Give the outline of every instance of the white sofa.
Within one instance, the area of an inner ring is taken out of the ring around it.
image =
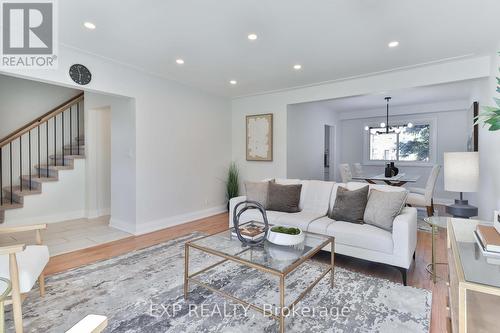
[[[417,239],[417,212],[415,208],[405,207],[400,214],[395,218],[392,232],[387,231],[368,224],[358,224],[332,220],[327,215],[334,205],[338,186],[343,186],[350,190],[357,189],[367,185],[380,191],[404,191],[404,188],[385,185],[370,185],[366,183],[350,182],[346,184],[312,180],[306,181],[295,179],[275,179],[278,184],[302,184],[302,188],[299,207],[301,211],[297,213],[288,213],[273,211],[266,211],[269,223],[274,224],[292,225],[308,231],[327,235],[335,237],[335,253],[386,264],[396,267],[402,272],[403,282],[406,286],[406,275],[414,257]],[[251,209],[243,213],[240,217],[240,224],[252,220],[263,221],[259,210]],[[229,226],[233,226],[233,215],[234,207],[239,203],[246,200],[246,196],[240,196],[230,200]],[[328,246],[323,250],[330,250]]]

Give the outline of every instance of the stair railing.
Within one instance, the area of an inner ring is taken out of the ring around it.
[[[15,204],[13,187],[18,174],[20,191],[23,192],[23,171],[27,168],[28,173],[26,190],[32,191],[33,168],[38,178],[50,177],[49,168],[50,164],[49,157],[53,152],[53,166],[65,166],[65,150],[69,150],[69,155],[80,155],[80,133],[83,133],[82,125],[84,92],[74,97],[8,135],[0,140],[0,207],[6,203]],[[4,199],[4,178],[8,179],[7,191],[9,196]],[[76,129],[76,148],[73,147],[73,129]],[[61,145],[61,155],[58,155],[57,145],[58,141],[58,134]],[[22,150],[27,147],[27,164],[22,165],[26,160]],[[18,170],[15,170],[14,160],[19,158]],[[36,137],[36,144],[32,144],[32,136]],[[3,155],[7,151],[8,163]],[[65,148],[65,142],[70,144],[69,148]],[[44,157],[46,165],[42,165]],[[70,117],[65,120],[65,114]],[[17,153],[12,151],[17,147]],[[7,168],[3,168],[6,161]],[[27,138],[28,142],[22,143]],[[58,164],[59,156],[61,163]],[[32,164],[33,160],[37,164]]]

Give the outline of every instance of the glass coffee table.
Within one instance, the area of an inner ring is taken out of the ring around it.
[[[185,243],[184,299],[188,299],[189,283],[194,283],[231,300],[252,308],[279,321],[280,332],[285,332],[285,319],[292,307],[305,297],[320,280],[330,272],[330,283],[332,288],[334,283],[334,237],[303,231],[306,237],[302,245],[292,247],[275,245],[265,240],[263,244],[256,246],[247,246],[243,244],[232,233],[233,228],[224,231],[190,241]],[[274,276],[279,277],[279,311],[272,311],[238,298],[201,280],[196,277],[228,261],[246,266]],[[294,271],[325,247],[331,251],[330,265],[320,265],[323,269],[319,276],[307,286],[291,304],[285,305],[285,282],[288,275]],[[190,249],[194,249],[223,259],[197,272],[190,272],[189,263]],[[252,221],[247,223],[262,224],[258,222]]]

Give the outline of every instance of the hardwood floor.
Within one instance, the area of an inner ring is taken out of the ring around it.
[[[227,229],[228,215],[224,213],[207,218],[176,226],[140,236],[134,236],[83,250],[52,257],[46,269],[46,276],[101,260],[106,259],[132,251],[150,246],[196,231],[212,234]],[[408,274],[408,285],[431,290],[433,294],[430,332],[439,333],[447,331],[447,319],[446,304],[447,290],[446,281],[440,280],[434,285],[426,270],[426,266],[431,260],[431,234],[419,231],[417,244],[416,259]],[[344,256],[336,255],[336,265],[355,271],[401,283],[401,274],[397,269],[384,265]],[[446,230],[441,230],[437,238],[436,247],[437,262],[446,262]],[[439,276],[447,276],[447,265],[439,265],[438,269]],[[329,253],[319,253],[317,259],[329,261]]]

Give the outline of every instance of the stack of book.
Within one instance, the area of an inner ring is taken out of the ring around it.
[[[252,224],[248,224],[240,227],[239,228],[240,233],[243,238],[251,240],[255,240],[260,238],[264,236],[265,230],[263,226],[259,225]],[[233,228],[232,235],[235,237],[237,237],[235,230]]]
[[[496,264],[500,264],[500,235],[497,231],[493,226],[478,225],[474,231],[474,235],[479,246],[488,263]]]

